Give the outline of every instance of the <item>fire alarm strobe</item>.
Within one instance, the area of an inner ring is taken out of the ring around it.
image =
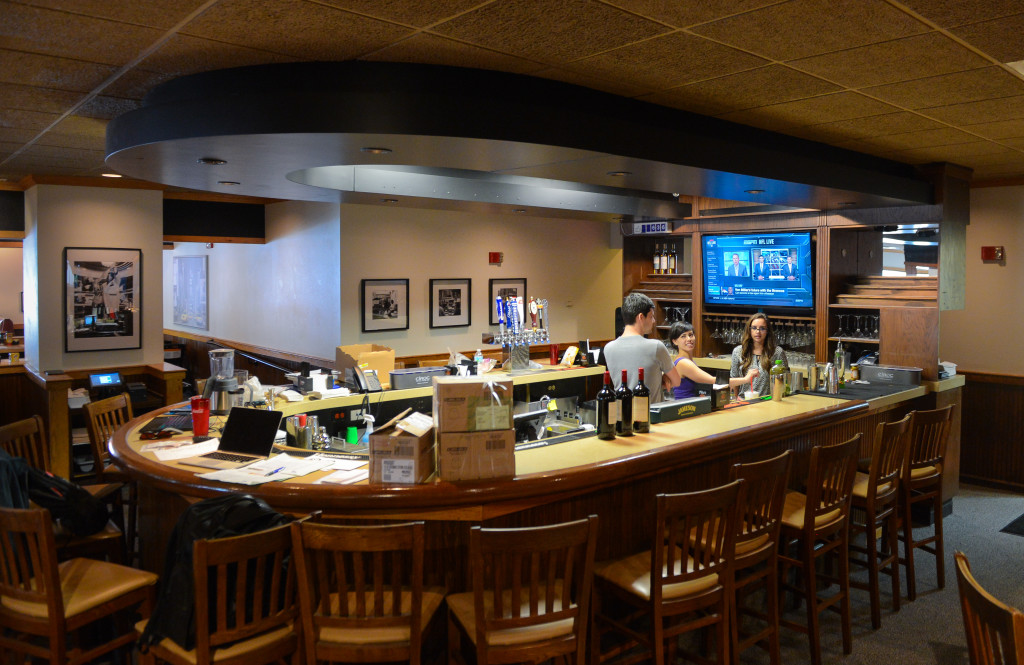
[[[489,264],[494,265],[500,265],[503,260],[503,252],[489,252],[488,255]]]
[[[1004,246],[984,246],[981,248],[982,260],[985,261],[1000,261],[1004,260]]]

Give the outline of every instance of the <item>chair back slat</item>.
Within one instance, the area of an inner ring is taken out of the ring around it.
[[[930,410],[920,410],[911,412],[910,431],[910,450],[909,465],[910,469],[932,466],[941,468],[944,458],[953,415],[953,405],[949,405],[940,409]]]
[[[52,522],[48,511],[44,509],[14,509],[0,508],[0,596],[27,602],[46,605],[50,616],[63,616],[63,601],[56,559],[56,553]]]
[[[24,459],[32,466],[38,469],[46,471],[50,470],[49,452],[46,442],[43,420],[40,416],[35,415],[29,418],[17,421],[0,427],[0,448],[13,457],[20,457]]]
[[[745,483],[743,501],[738,508],[736,542],[759,540],[767,536],[769,543],[778,543],[781,524],[781,517],[793,455],[790,449],[775,457],[758,462],[733,465],[730,474],[730,480],[742,479]]]
[[[844,519],[848,514],[862,434],[858,433],[846,442],[827,446],[816,446],[812,448],[807,483],[807,496],[804,526],[804,530],[810,533],[816,530],[819,520],[840,511]],[[839,520],[836,524],[842,524],[845,520]]]
[[[87,403],[83,407],[86,414],[86,423],[95,462],[99,471],[109,462],[109,454],[107,448],[107,442],[118,429],[133,418],[131,403],[126,392],[112,397]]]
[[[1018,665],[1024,657],[1024,614],[1000,601],[983,589],[972,575],[967,557],[961,552],[956,552],[955,556],[960,599],[970,660],[971,665]]]
[[[907,414],[904,418],[894,422],[882,422],[877,425],[872,448],[871,462],[868,474],[869,482],[867,497],[869,501],[887,503],[897,496],[899,479],[907,460],[911,415]]]

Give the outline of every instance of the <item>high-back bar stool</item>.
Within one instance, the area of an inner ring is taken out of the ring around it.
[[[911,411],[909,457],[901,478],[900,503],[902,538],[904,546],[904,557],[902,561],[906,566],[908,598],[912,601],[916,599],[916,582],[914,550],[919,549],[935,555],[938,589],[945,587],[942,474],[944,467],[946,448],[953,416],[953,404],[940,409]],[[915,504],[930,504],[935,529],[932,535],[916,541],[913,532],[912,509]]]
[[[815,446],[811,451],[806,494],[792,491],[787,492],[783,509],[780,561],[780,586],[803,596],[807,606],[807,625],[780,618],[780,624],[808,634],[812,665],[821,665],[820,613],[828,609],[838,611],[841,617],[843,652],[848,655],[852,650],[852,636],[850,615],[848,543],[849,539],[848,518],[857,460],[862,435],[858,434],[848,441],[828,446]],[[836,593],[824,598],[818,596],[816,561],[831,553],[838,559],[839,574]],[[794,567],[800,570],[803,586],[788,585],[788,571]]]
[[[971,665],[1017,665],[1024,662],[1024,614],[1000,601],[985,590],[972,575],[967,557],[959,551],[954,554],[963,620]]]
[[[94,470],[97,483],[110,484],[122,484],[126,489],[128,495],[126,500],[114,506],[116,521],[125,533],[129,564],[140,555],[137,537],[138,488],[134,480],[127,474],[112,464],[107,445],[114,432],[133,418],[131,403],[127,392],[107,398],[86,403],[83,407],[86,415],[88,433],[94,460]],[[128,517],[124,518],[122,506],[127,506]],[[115,495],[120,499],[122,495],[119,490]]]
[[[866,584],[851,579],[851,587],[868,590],[870,597],[872,627],[876,629],[881,626],[879,572],[883,571],[891,576],[893,611],[900,609],[900,595],[898,541],[898,517],[897,510],[900,476],[906,463],[908,448],[907,444],[910,419],[909,414],[902,419],[891,423],[879,423],[876,428],[868,473],[857,472],[852,491],[852,509],[850,523],[850,550],[864,556],[863,559],[851,557],[851,561],[868,568],[868,580]],[[858,537],[862,533],[864,537],[864,546],[860,545]],[[882,534],[881,553],[879,549],[879,530]]]

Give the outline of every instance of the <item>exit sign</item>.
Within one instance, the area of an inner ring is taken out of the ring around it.
[[[633,225],[633,235],[658,234],[663,234],[671,232],[673,230],[670,222],[664,221],[655,222],[635,223]]]

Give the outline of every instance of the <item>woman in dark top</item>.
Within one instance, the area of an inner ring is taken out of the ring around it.
[[[678,353],[678,357],[674,361],[674,365],[681,378],[680,384],[673,388],[673,398],[680,399],[698,396],[697,384],[715,384],[715,377],[694,364],[692,356],[696,342],[695,334],[691,324],[684,322],[677,322],[672,324],[669,331],[668,343],[671,349],[675,349]],[[730,378],[729,383],[730,387],[736,387],[750,382],[758,373],[756,366],[748,371],[747,376],[736,378]]]
[[[769,393],[770,370],[777,360],[782,360],[785,371],[789,371],[788,360],[782,347],[778,345],[769,319],[766,314],[757,312],[748,319],[741,340],[741,344],[735,347],[732,354],[730,375],[733,377],[748,376],[751,368],[760,368],[760,375],[756,376],[752,384],[754,390],[764,395]]]

